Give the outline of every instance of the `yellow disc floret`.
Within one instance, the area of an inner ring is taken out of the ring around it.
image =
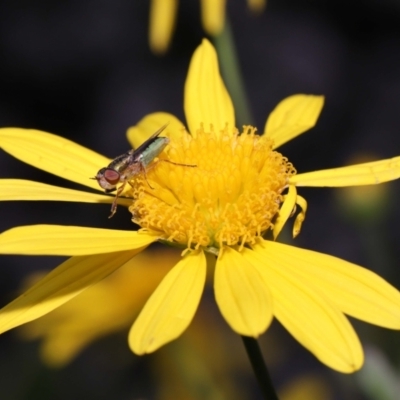
[[[145,230],[158,234],[162,239],[178,243],[191,248],[206,247],[216,247],[252,244],[266,231],[273,227],[272,220],[278,211],[282,200],[282,192],[287,185],[288,178],[295,173],[293,166],[279,153],[272,150],[272,141],[256,135],[254,127],[246,126],[243,133],[231,132],[227,128],[218,135],[211,128],[209,133],[201,127],[193,136],[186,134],[172,140],[159,161],[155,161],[144,176],[137,177],[133,185],[133,204],[129,207],[133,215],[132,220]],[[162,162],[163,158],[172,162]]]

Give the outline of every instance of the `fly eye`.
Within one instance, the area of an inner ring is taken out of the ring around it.
[[[105,180],[112,185],[117,185],[115,184],[119,183],[120,177],[120,173],[110,168],[106,168],[103,174]]]

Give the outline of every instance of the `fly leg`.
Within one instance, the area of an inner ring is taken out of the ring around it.
[[[151,189],[154,190],[154,189],[150,184],[147,178],[147,171],[145,166],[141,163],[140,164],[141,173],[142,171],[146,182]],[[153,164],[155,164],[154,162]]]
[[[141,162],[140,164],[140,168],[141,172],[143,172],[146,182],[150,188],[154,190],[154,189],[150,184],[148,181],[147,176],[147,171],[154,168],[159,162],[166,162],[174,165],[188,167],[197,167],[197,165],[184,164],[178,163],[165,159],[158,159],[154,161],[146,168]]]
[[[179,166],[192,167],[197,167],[197,165],[185,164],[174,162],[170,160],[164,159],[159,159],[158,162],[165,162],[175,165]]]
[[[118,198],[122,192],[127,182],[127,180],[124,180],[122,184],[118,189],[117,191],[111,207],[111,213],[109,217],[107,218],[112,218],[115,213],[116,213],[117,209],[117,202]]]

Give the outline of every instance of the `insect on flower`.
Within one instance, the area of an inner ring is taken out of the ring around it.
[[[108,193],[112,192],[117,189],[117,185],[121,183],[117,190],[116,195],[112,204],[110,218],[114,215],[117,209],[117,202],[118,198],[124,189],[127,183],[131,184],[130,181],[136,175],[143,173],[147,183],[151,187],[147,180],[146,169],[163,150],[168,144],[170,140],[166,137],[158,137],[168,124],[165,124],[160,128],[148,139],[136,149],[133,149],[117,157],[106,167],[101,168],[93,179],[96,179],[101,187]],[[178,166],[195,167],[195,165],[181,164],[169,160],[163,159],[152,164],[154,165],[160,161],[164,161]]]

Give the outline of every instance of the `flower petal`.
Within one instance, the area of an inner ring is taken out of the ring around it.
[[[173,115],[165,112],[156,112],[148,115],[139,121],[136,125],[129,128],[127,132],[127,136],[128,140],[134,149],[138,148],[145,141],[154,133],[163,126],[167,124],[167,126],[160,136],[167,136],[171,138],[175,136],[181,136],[185,130],[184,124],[177,118]]]
[[[203,28],[209,35],[214,36],[218,35],[223,30],[225,20],[225,16],[226,0],[201,0],[201,13]]]
[[[184,100],[184,109],[190,133],[194,136],[202,124],[204,124],[204,129],[209,130],[211,123],[213,126],[216,134],[219,134],[220,130],[225,128],[227,124],[232,130],[235,125],[234,108],[228,92],[220,75],[217,56],[215,49],[208,40],[203,39],[202,44],[198,47],[194,53],[190,64],[187,78],[185,83]]]
[[[42,339],[41,346],[41,357],[46,364],[53,367],[61,367],[70,362],[85,347],[100,337],[129,328],[132,324],[133,316],[138,315],[146,300],[168,272],[181,258],[179,249],[166,246],[147,248],[129,260],[120,268],[104,279],[89,288],[59,308],[35,321],[22,326],[19,332],[23,338],[30,340]]]
[[[244,250],[244,256],[257,267],[265,282],[268,282],[274,301],[274,313],[276,317],[289,332],[305,347],[309,350],[322,362],[332,368],[341,372],[349,373],[361,368],[363,361],[363,352],[360,342],[349,321],[333,302],[328,299],[323,291],[295,272],[295,268],[286,268],[294,262],[289,255],[283,259],[277,255],[276,249],[282,245],[269,241],[254,247],[254,250]]]
[[[11,329],[15,327],[38,318],[59,307],[82,292],[83,290],[104,278],[120,267],[143,249],[136,249],[128,251],[90,256],[73,257],[69,259],[52,271],[31,288],[12,302],[0,310],[0,333]]]
[[[152,352],[181,335],[191,322],[197,309],[205,283],[206,275],[206,259],[203,252],[193,252],[184,257],[165,277],[147,302],[145,306],[133,325],[129,334],[129,344],[132,351],[139,355]]]
[[[341,311],[351,316],[379,326],[394,329],[400,329],[400,292],[379,276],[371,271],[341,259],[325,254],[278,243],[273,245],[274,259],[290,273],[301,275],[304,279],[324,293]],[[292,261],[287,262],[288,258]]]
[[[175,24],[178,4],[177,0],[151,0],[149,32],[149,43],[152,51],[157,54],[162,54],[166,52],[170,43]]]
[[[274,148],[278,147],[302,133],[314,127],[324,104],[324,97],[320,96],[299,94],[288,97],[279,103],[269,116],[264,129],[264,137],[274,140]]]
[[[289,185],[288,189],[288,193],[284,197],[284,201],[280,209],[277,217],[274,223],[273,235],[274,241],[276,239],[289,218],[292,214],[294,209],[296,206],[296,201],[297,193],[295,185]]]
[[[67,201],[74,202],[97,203],[113,203],[114,197],[101,194],[97,194],[50,185],[28,180],[12,179],[0,179],[0,201],[32,200],[39,201]],[[133,202],[129,199],[119,198],[118,203],[128,206]]]
[[[233,330],[242,335],[257,337],[266,330],[271,322],[273,315],[273,309],[272,298],[267,284],[262,280],[257,268],[238,252],[231,248],[226,247],[218,259],[215,271],[215,275],[214,286],[216,301],[222,314]]]
[[[95,176],[99,169],[109,164],[110,160],[99,154],[62,137],[48,133],[36,130],[17,128],[2,128],[0,131],[0,147],[7,152],[19,160],[43,170],[80,184],[99,190],[101,190],[97,182],[90,178]]]
[[[289,182],[298,186],[316,186],[321,187],[326,186],[333,187],[337,187],[378,184],[400,178],[400,157],[394,158],[371,162],[356,165],[330,169],[300,174],[290,177]]]
[[[74,226],[52,225],[32,225],[13,228],[0,234],[0,254],[49,255],[60,255],[71,256],[97,254],[106,253],[145,247],[158,239],[158,237],[132,231],[113,230]]]

